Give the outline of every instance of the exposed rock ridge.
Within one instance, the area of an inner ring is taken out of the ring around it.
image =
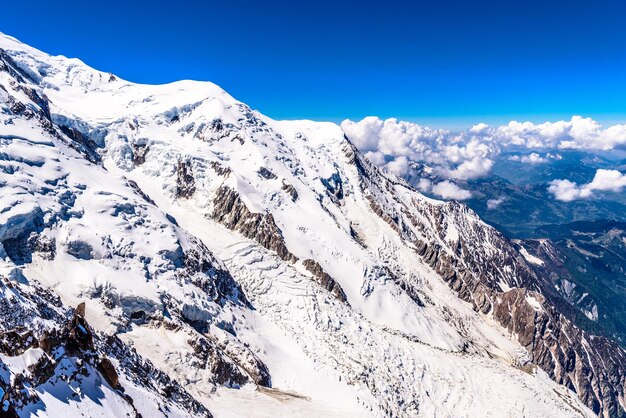
[[[317,281],[323,288],[332,293],[335,298],[342,302],[347,303],[347,298],[343,290],[339,284],[327,273],[323,269],[320,264],[315,261],[311,259],[307,259],[302,262],[304,267],[313,274]]]
[[[215,193],[213,203],[213,210],[210,217],[228,228],[239,232],[246,237],[256,241],[267,249],[275,251],[281,259],[290,262],[295,262],[299,259],[288,251],[282,233],[276,224],[271,213],[264,214],[260,213],[254,213],[249,210],[236,191],[226,186],[220,186]]]
[[[194,177],[192,173],[192,169],[191,164],[187,161],[180,160],[176,167],[176,197],[189,198],[194,194],[196,190]]]

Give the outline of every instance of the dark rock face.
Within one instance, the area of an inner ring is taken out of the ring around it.
[[[343,186],[343,182],[339,174],[340,173],[333,173],[330,177],[321,179],[322,184],[325,186],[329,195],[333,201],[337,202],[342,200],[344,196]]]
[[[224,123],[221,119],[217,118],[208,123],[201,123],[197,125],[191,124],[186,130],[188,133],[195,129],[194,138],[210,143],[223,140],[230,140],[230,142],[238,141],[242,146],[245,142],[240,133],[235,130],[233,123]]]
[[[268,180],[276,179],[277,177],[275,174],[268,169],[264,167],[261,167],[257,172],[257,173],[259,176]]]
[[[216,302],[223,306],[227,300],[238,304],[242,304],[250,308],[252,307],[238,283],[233,278],[225,268],[221,268],[212,256],[210,251],[203,242],[194,238],[190,238],[190,248],[185,251],[183,257],[183,263],[185,268],[185,272],[188,276],[193,284],[197,286],[209,295]]]
[[[132,144],[133,156],[133,163],[135,166],[139,166],[145,163],[147,155],[149,151],[149,147],[146,141],[137,141]]]
[[[298,258],[288,251],[281,231],[276,224],[272,214],[252,213],[245,205],[236,191],[227,187],[221,186],[216,192],[213,202],[214,206],[211,218],[227,227],[228,228],[239,232],[246,237],[256,241],[267,249],[275,251],[280,258],[289,262],[296,262]]]
[[[327,273],[323,270],[321,266],[315,261],[311,259],[307,259],[303,261],[303,265],[307,270],[313,274],[317,281],[323,288],[332,293],[335,298],[342,302],[347,303],[347,298],[343,290],[339,284]]]
[[[32,261],[32,254],[28,245],[27,244],[27,238],[25,234],[12,238],[8,238],[4,239],[1,243],[4,250],[8,256],[11,261],[18,265],[21,265]]]
[[[121,388],[119,381],[119,377],[113,365],[109,359],[105,357],[100,360],[98,364],[98,370],[103,376],[107,382],[112,388],[117,389]]]
[[[180,405],[185,410],[197,415],[204,416],[208,418],[212,416],[210,412],[200,403],[195,399],[177,382],[173,380],[166,374],[155,366],[149,361],[138,355],[134,348],[131,348],[120,340],[117,336],[109,336],[105,338],[97,338],[95,342],[98,351],[110,358],[116,359],[119,365],[116,371],[125,375],[126,379],[138,385],[163,395],[167,401]]]
[[[219,343],[208,335],[207,337],[197,337],[188,341],[191,346],[197,359],[196,367],[210,369],[215,383],[223,386],[234,387],[238,387],[250,382],[267,387],[271,387],[271,379],[269,371],[266,365],[259,360],[257,356],[250,351],[243,352],[236,350],[234,351],[225,344]]]
[[[295,202],[297,201],[299,196],[297,191],[294,186],[290,184],[283,181],[281,188],[284,191],[290,196],[292,201]]]
[[[19,355],[31,347],[37,347],[37,340],[32,331],[21,327],[0,333],[0,352],[1,352],[10,356],[15,356]]]
[[[81,260],[88,260],[92,259],[93,249],[90,244],[83,241],[75,240],[67,243],[66,248],[66,252],[71,255]]]
[[[195,181],[192,172],[191,166],[189,162],[182,160],[178,162],[176,170],[177,181],[176,182],[176,196],[180,198],[190,198],[194,194],[196,190],[195,185]]]
[[[75,143],[79,145],[84,149],[89,151],[89,157],[90,161],[95,162],[100,162],[101,158],[97,151],[98,145],[92,140],[85,135],[77,129],[69,126],[62,125],[58,125],[61,131],[69,138]]]
[[[230,387],[238,387],[249,382],[248,376],[241,371],[238,367],[210,342],[204,336],[187,341],[194,350],[194,353],[198,360],[196,367],[210,369],[214,380],[217,384]]]
[[[27,244],[32,253],[37,253],[46,260],[53,260],[56,255],[56,241],[54,238],[50,238],[40,235],[36,233],[31,233],[27,241]]]
[[[133,188],[136,193],[140,196],[148,203],[156,206],[156,204],[153,199],[150,198],[138,185],[135,181],[128,179],[127,180],[127,184],[132,188]]]
[[[9,228],[5,227],[0,235],[0,252],[5,254],[14,264],[21,265],[32,261],[32,248],[29,244],[29,240],[40,232],[43,228],[45,224],[43,211],[38,207],[25,217],[10,221],[6,224]]]
[[[348,142],[345,153],[360,175],[361,189],[370,192],[371,209],[405,240],[413,244],[417,255],[433,268],[459,297],[471,304],[475,310],[491,315],[525,347],[532,361],[557,382],[575,391],[583,402],[597,413],[607,418],[626,416],[626,412],[620,401],[626,400],[626,352],[616,343],[603,337],[593,336],[577,328],[561,309],[562,304],[550,289],[551,283],[539,276],[531,269],[512,243],[491,227],[481,222],[471,210],[459,203],[432,204],[425,201],[415,201],[409,204],[399,199],[389,202],[381,202],[374,197],[382,189],[390,189],[393,184],[375,167],[361,157]],[[450,224],[460,233],[452,242],[445,235]],[[427,242],[417,236],[428,237]],[[410,187],[401,183],[401,187]]]
[[[85,302],[81,302],[75,309],[75,316],[83,318],[85,317],[86,309],[86,304]]]
[[[225,167],[221,164],[213,160],[210,164],[211,168],[219,175],[223,177],[227,177],[231,172],[231,170],[229,167]]]

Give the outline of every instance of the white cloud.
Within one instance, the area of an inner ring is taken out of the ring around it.
[[[587,187],[588,187],[592,190],[611,191],[618,192],[622,190],[622,188],[626,187],[626,174],[623,174],[617,170],[610,170],[601,169],[597,170],[593,180]]]
[[[520,162],[526,164],[541,164],[549,162],[549,160],[559,160],[563,158],[560,154],[547,153],[543,156],[535,152],[530,153],[532,154],[525,155],[519,156],[521,155],[514,155],[509,157],[508,160]]]
[[[512,152],[518,154],[509,158],[525,164],[540,164],[563,158],[555,150],[563,149],[608,150],[618,147],[626,148],[626,125],[617,125],[605,128],[592,119],[573,115],[572,120],[541,123],[511,121],[507,125],[493,127],[480,122],[466,131],[458,132],[431,128],[410,122],[400,121],[394,118],[383,120],[377,117],[367,117],[357,122],[346,120],[341,123],[344,134],[374,163],[399,176],[410,176],[412,163],[421,163],[427,166],[430,174],[449,179],[469,180],[489,175],[496,159],[502,152]],[[567,201],[590,197],[594,190],[608,190],[605,182],[612,184],[621,184],[616,178],[608,178],[599,170],[594,181],[587,185],[578,185],[567,180],[554,180],[548,188],[557,199]],[[423,182],[417,187],[445,198],[464,200],[471,196],[470,192],[447,181],[434,184]]]
[[[563,159],[562,155],[557,153],[555,154],[551,153],[547,153],[545,157],[549,159],[557,160],[561,160]]]
[[[499,142],[508,145],[512,144],[531,149],[544,149],[548,148],[571,149],[600,150],[609,150],[626,144],[626,125],[615,125],[605,129],[597,122],[589,118],[584,118],[580,116],[573,116],[570,121],[547,122],[540,124],[534,124],[530,122],[522,122],[512,121],[507,125],[492,129],[488,135],[498,138]]]
[[[429,179],[421,178],[417,183],[417,189],[425,193],[432,193],[444,199],[464,200],[470,198],[472,195],[470,191],[461,188],[455,184],[447,180],[434,184]]]
[[[562,180],[553,180],[548,188],[548,191],[553,194],[556,199],[562,201],[567,202],[584,198],[589,197],[590,193],[587,191],[584,197],[582,188],[575,183],[565,179]]]
[[[482,177],[490,172],[494,162],[488,158],[475,157],[470,160],[465,161],[452,170],[447,171],[447,175],[452,178],[459,179],[472,179]]]
[[[487,208],[491,210],[497,208],[507,199],[504,197],[505,196],[494,199],[489,199],[487,202]]]
[[[521,162],[523,163],[534,164],[538,164],[547,163],[548,159],[543,157],[539,154],[534,152],[529,155],[521,157]]]
[[[478,134],[483,132],[490,126],[484,123],[478,123],[470,128],[470,132]]]
[[[380,139],[380,131],[384,123],[377,117],[366,117],[357,124],[349,121],[345,121],[341,124],[343,128],[344,124],[350,129],[350,139],[358,149],[359,149],[363,152],[378,150]]]
[[[626,187],[626,175],[616,170],[612,170],[598,169],[592,181],[586,184],[580,185],[565,179],[551,181],[548,191],[554,195],[556,199],[567,202],[580,199],[584,199],[593,197],[593,191],[608,191],[619,192]]]
[[[377,117],[367,117],[357,123],[346,119],[341,125],[348,138],[377,165],[386,166],[390,171],[401,173],[407,166],[405,159],[394,164],[395,159],[403,157],[410,161],[426,163],[433,168],[435,173],[445,177],[459,179],[472,179],[488,175],[492,168],[494,159],[503,151],[525,152],[534,151],[529,154],[519,157],[519,161],[530,164],[539,164],[560,156],[548,151],[560,149],[609,150],[618,147],[626,147],[626,125],[617,125],[605,128],[592,119],[575,116],[568,121],[547,122],[540,124],[513,121],[504,126],[492,127],[482,123],[476,124],[466,131],[455,133],[447,130],[430,128],[409,122],[399,121],[394,118],[383,120]]]
[[[365,151],[365,156],[374,164],[379,166],[383,166],[385,163],[385,158],[384,154],[378,151],[367,151],[366,153]]]
[[[430,192],[432,189],[432,183],[429,179],[422,178],[418,181],[417,186],[418,190],[422,191],[423,192]]]
[[[461,188],[455,184],[451,182],[446,180],[438,183],[432,187],[431,192],[434,194],[446,199],[462,200],[469,199],[472,195],[470,191]]]
[[[546,163],[548,162],[548,158],[543,157],[539,154],[534,152],[528,155],[525,155],[520,158],[520,162],[527,164],[539,164]]]
[[[400,156],[386,164],[387,170],[392,173],[400,177],[407,175],[409,171],[409,160],[404,156]]]

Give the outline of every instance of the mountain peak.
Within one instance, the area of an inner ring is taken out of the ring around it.
[[[512,411],[535,416],[610,415],[621,407],[619,401],[624,384],[625,352],[610,341],[581,332],[554,303],[549,289],[515,246],[463,204],[428,199],[395,176],[376,167],[350,142],[339,125],[307,121],[276,121],[261,115],[211,83],[183,81],[157,86],[130,83],[65,57],[52,57],[29,48],[14,46],[7,54],[29,77],[0,65],[1,184],[0,253],[4,289],[0,301],[34,308],[26,323],[39,345],[50,335],[67,335],[48,310],[68,318],[67,334],[88,328],[89,343],[70,360],[77,365],[93,350],[91,377],[103,403],[120,398],[144,416],[174,408],[179,415],[223,414],[281,416],[297,411],[304,416],[510,415]],[[50,394],[32,402],[17,397],[13,379],[0,381],[14,410],[23,414],[35,405],[41,410],[58,402],[46,384],[33,379],[38,392]],[[0,366],[15,364],[16,356],[30,356],[35,345],[11,352],[0,347]],[[70,307],[85,302],[86,310],[79,320]],[[50,294],[43,302],[36,299],[40,288]],[[9,295],[11,286],[23,297],[17,301]],[[70,384],[86,387],[85,379],[78,378]],[[9,310],[0,310],[0,315],[15,319]]]

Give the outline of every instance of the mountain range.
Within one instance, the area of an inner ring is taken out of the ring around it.
[[[164,85],[140,85],[94,69],[79,60],[49,55],[0,33],[0,393],[2,413],[7,416],[273,417],[278,416],[443,416],[626,417],[626,353],[612,334],[580,323],[599,314],[601,301],[578,301],[580,289],[591,285],[589,276],[573,278],[562,269],[563,257],[542,261],[555,251],[565,256],[577,226],[561,232],[565,244],[547,247],[538,242],[512,240],[463,203],[442,201],[426,196],[408,182],[376,166],[358,150],[341,126],[332,123],[271,120],[209,82],[181,81]],[[594,232],[593,242],[612,247],[615,227]]]

